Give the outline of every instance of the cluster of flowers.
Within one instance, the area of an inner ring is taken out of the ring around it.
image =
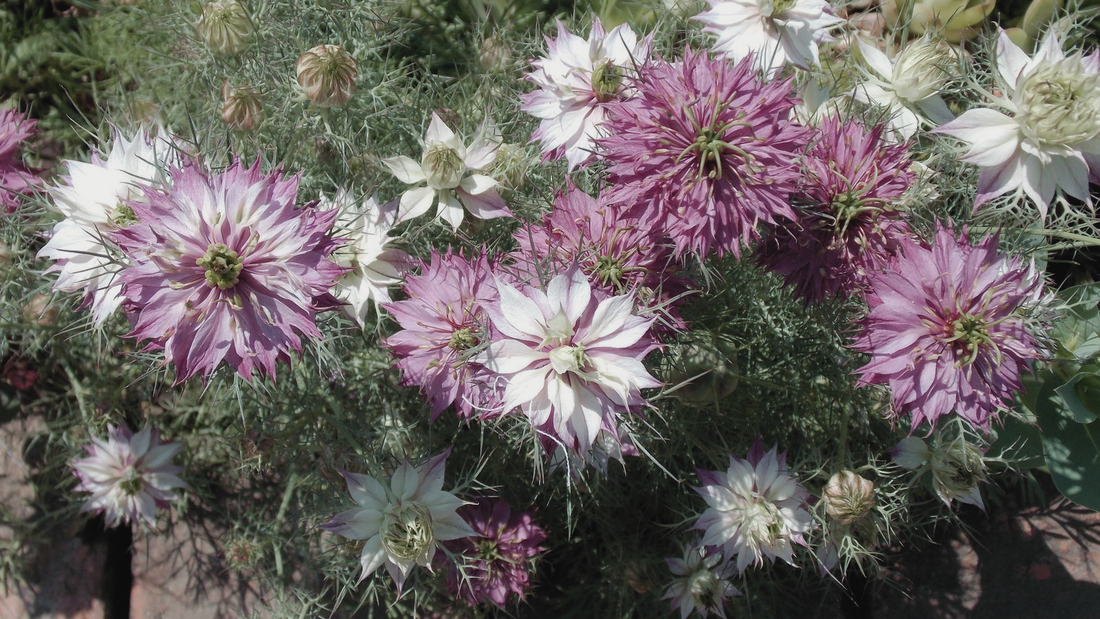
[[[541,120],[535,135],[547,160],[565,158],[569,171],[601,161],[607,183],[596,197],[568,184],[541,221],[515,231],[516,250],[505,255],[436,251],[420,262],[396,247],[393,227],[431,212],[457,232],[467,215],[482,220],[513,216],[497,187],[503,138],[488,120],[466,141],[433,113],[418,161],[402,154],[383,161],[409,189],[386,205],[345,195],[297,207],[298,178],[240,163],[215,171],[168,136],[116,136],[109,156],[69,164],[69,177],[47,190],[64,217],[39,255],[55,260],[58,291],[81,291],[97,325],[122,306],[135,337],[175,367],[177,384],[197,374],[207,380],[223,362],[245,378],[273,375],[306,338],[321,338],[315,315],[341,306],[362,326],[372,303],[395,319],[401,329],[384,340],[406,385],[422,390],[434,418],[450,407],[467,422],[521,414],[539,438],[545,454],[574,472],[635,453],[629,418],[648,406],[642,391],[662,386],[643,363],[667,330],[688,329],[675,307],[689,286],[685,259],[751,253],[756,263],[780,276],[807,305],[834,298],[862,300],[867,308],[851,348],[868,356],[857,385],[889,385],[895,418],[934,428],[952,413],[982,431],[1021,387],[1020,375],[1040,354],[1027,314],[1043,302],[1043,278],[1022,259],[1000,255],[996,235],[971,243],[966,232],[940,222],[928,241],[912,230],[902,204],[915,179],[907,139],[926,126],[972,144],[962,160],[982,167],[975,207],[1015,189],[1033,199],[1044,219],[1057,190],[1089,203],[1088,182],[1100,176],[1100,54],[1066,56],[1052,35],[1030,59],[1002,34],[996,49],[1001,111],[971,109],[955,120],[938,94],[951,50],[921,39],[894,59],[861,41],[869,78],[847,96],[892,111],[891,121],[872,127],[832,112],[805,114],[783,69],[815,65],[830,28],[840,22],[822,0],[709,0],[712,8],[696,17],[719,38],[712,51],[687,50],[675,62],[660,58],[624,24],[606,32],[597,19],[587,40],[561,26],[527,78],[539,88],[525,96],[520,108]],[[418,468],[403,463],[386,486],[370,475],[344,473],[356,508],[337,515],[325,529],[363,543],[362,577],[384,564],[400,590],[412,566],[436,566],[439,547],[468,560],[452,567],[451,586],[471,602],[524,593],[528,563],[546,536],[529,518],[487,498],[471,506],[442,489],[445,453]],[[785,455],[757,440],[745,460],[731,455],[727,472],[699,470],[706,509],[694,524],[703,534],[669,565],[677,578],[667,595],[682,614],[721,612],[734,574],[777,557],[789,562],[814,526],[809,494],[787,470]],[[90,506],[130,520],[145,517],[181,483],[165,465],[174,452],[149,436],[115,430],[79,468]],[[938,476],[940,497],[979,504],[975,454],[946,441],[927,454],[908,438],[899,448],[899,465]],[[355,63],[335,46],[319,46],[299,60],[298,82],[318,105],[344,105],[354,91]],[[865,479],[837,473],[834,521],[851,525],[871,511]],[[232,33],[237,2],[219,1],[223,16],[204,14],[200,30],[214,44]],[[404,298],[393,301],[388,288],[402,284]]]

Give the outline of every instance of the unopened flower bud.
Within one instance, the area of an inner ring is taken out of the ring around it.
[[[843,470],[833,475],[826,484],[823,494],[827,513],[841,525],[851,524],[865,517],[875,505],[875,496],[874,483],[849,470]]]
[[[512,55],[511,50],[506,41],[498,35],[494,35],[485,39],[482,43],[479,49],[479,61],[483,69],[488,72],[499,71],[503,71],[509,68],[512,62]]]
[[[262,100],[257,91],[250,88],[234,88],[226,85],[223,89],[225,100],[222,110],[222,117],[231,129],[241,131],[250,131],[259,127],[265,120]]]
[[[525,185],[530,161],[523,146],[518,144],[505,143],[498,146],[494,160],[482,171],[487,175],[498,181],[503,188],[510,190],[519,190]]]
[[[215,0],[203,6],[201,15],[196,27],[200,36],[213,52],[226,55],[233,55],[242,51],[250,41],[254,32],[252,24],[243,6],[236,0]]]
[[[326,44],[317,46],[302,54],[297,60],[297,81],[312,102],[321,107],[342,107],[354,96],[358,73],[356,60],[341,46]]]
[[[45,327],[51,326],[55,323],[59,310],[57,306],[51,302],[52,300],[50,295],[40,293],[33,296],[22,308],[22,312],[24,320],[30,323]]]
[[[905,101],[915,103],[936,95],[946,87],[948,81],[955,76],[958,62],[958,54],[952,46],[942,39],[925,36],[909,44],[898,56],[893,66],[892,85],[898,97]]]

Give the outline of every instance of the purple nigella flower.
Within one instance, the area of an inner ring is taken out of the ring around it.
[[[273,377],[277,362],[290,362],[290,350],[301,352],[301,335],[320,339],[314,313],[340,305],[328,291],[344,269],[325,259],[340,243],[326,235],[338,211],[317,212],[313,207],[294,208],[299,178],[283,179],[280,170],[264,176],[257,162],[249,169],[237,161],[222,173],[212,173],[194,164],[172,171],[172,185],[162,190],[146,190],[148,202],[129,202],[139,223],[112,234],[133,263],[121,273],[126,312],[133,328],[128,336],[150,341],[146,349],[164,349],[167,361],[176,365],[177,384],[198,373],[207,378],[223,360],[245,378],[250,380],[254,369]]]
[[[753,67],[751,56],[733,66],[726,60],[687,50],[681,63],[664,62],[641,68],[637,84],[638,96],[629,100],[607,103],[607,137],[598,141],[611,165],[607,173],[614,192],[611,201],[631,206],[624,215],[638,218],[642,226],[658,234],[666,234],[675,242],[677,256],[690,249],[704,257],[713,248],[721,255],[728,251],[740,257],[740,245],[758,238],[757,223],[774,223],[778,217],[795,218],[789,199],[801,172],[797,163],[811,132],[789,120],[796,100],[791,94],[790,79],[763,83]]]
[[[1033,268],[1017,258],[998,257],[996,236],[983,238],[975,247],[943,225],[938,227],[931,248],[908,239],[903,242],[903,251],[889,269],[869,277],[868,315],[863,322],[863,331],[852,347],[871,355],[871,361],[860,369],[859,385],[890,384],[895,414],[911,414],[914,429],[926,420],[935,425],[938,419],[954,411],[975,426],[987,430],[992,413],[1011,401],[1013,391],[1021,390],[1020,373],[1026,369],[1028,360],[1041,357],[1034,339],[1026,327],[1022,313],[1041,299],[1043,281]]]
[[[447,549],[466,560],[461,566],[452,564],[447,574],[447,585],[450,592],[459,594],[471,607],[487,599],[503,609],[511,593],[521,600],[529,586],[529,566],[535,556],[544,549],[540,545],[547,537],[543,529],[533,522],[529,512],[513,512],[507,501],[482,498],[478,503],[460,508],[457,512],[478,535],[445,542]]]
[[[402,385],[418,385],[430,401],[433,420],[450,405],[454,403],[460,418],[481,417],[497,409],[498,397],[496,389],[490,386],[483,366],[472,358],[488,344],[490,323],[486,308],[499,299],[495,281],[485,255],[470,262],[459,254],[438,254],[433,251],[430,263],[423,266],[421,274],[407,277],[404,289],[409,299],[382,305],[395,317],[403,329],[386,339],[384,343],[398,358],[397,365],[403,372]]]
[[[641,306],[653,308],[667,305],[674,296],[685,289],[683,280],[673,277],[679,266],[672,256],[670,247],[654,236],[634,219],[625,218],[605,200],[593,198],[570,183],[565,193],[559,194],[550,213],[544,216],[543,225],[521,228],[514,235],[520,249],[515,254],[518,269],[535,275],[539,264],[554,274],[566,271],[575,262],[584,271],[594,288],[608,297],[634,291]],[[673,317],[679,327],[683,322]]]
[[[900,240],[912,235],[902,213],[893,209],[891,203],[902,195],[912,183],[913,175],[909,170],[908,151],[906,145],[886,144],[881,138],[883,127],[877,126],[868,131],[857,121],[843,122],[831,117],[822,122],[817,141],[803,159],[804,176],[794,197],[798,216],[794,226],[776,226],[758,248],[758,261],[782,275],[808,303],[820,302],[828,296],[847,296],[862,288],[868,273],[879,270],[900,251]]]
[[[0,110],[0,204],[6,212],[13,212],[18,206],[18,195],[27,193],[33,187],[41,183],[41,179],[23,164],[21,154],[21,146],[35,131],[36,120],[27,119],[17,111],[10,109]]]
[[[103,512],[107,527],[114,527],[120,522],[131,523],[143,520],[150,526],[155,526],[155,513],[157,508],[167,508],[169,500],[178,498],[173,490],[187,486],[177,475],[183,469],[170,463],[182,445],[159,442],[156,430],[146,428],[134,434],[126,427],[109,426],[107,441],[93,437],[93,444],[85,448],[90,457],[73,461],[74,472],[81,481],[75,490],[92,493],[80,511]]]

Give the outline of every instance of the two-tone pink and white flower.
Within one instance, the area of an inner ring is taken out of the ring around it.
[[[437,216],[457,230],[464,217],[464,209],[477,219],[488,219],[513,216],[496,189],[498,182],[491,177],[472,172],[485,169],[493,162],[502,141],[492,122],[482,123],[468,148],[434,111],[424,139],[424,151],[420,163],[404,155],[383,159],[395,176],[404,183],[414,185],[425,183],[423,187],[411,188],[401,195],[397,221],[401,222],[420,216],[437,203]]]
[[[540,141],[546,159],[567,158],[569,171],[590,159],[596,151],[595,138],[603,136],[604,102],[630,96],[636,69],[649,61],[652,40],[651,36],[640,41],[627,23],[620,25],[606,33],[599,19],[595,19],[587,40],[571,33],[559,21],[557,39],[547,38],[547,56],[533,61],[534,70],[525,77],[540,88],[522,96],[524,102],[520,109],[542,120],[532,137]]]
[[[679,610],[681,619],[687,619],[694,611],[705,619],[712,613],[725,619],[725,606],[727,598],[740,595],[740,591],[729,581],[737,571],[734,564],[720,552],[710,553],[698,540],[694,540],[685,547],[683,558],[665,558],[666,564],[675,577],[664,593],[661,599],[669,599],[672,613]]]
[[[102,324],[122,303],[121,286],[118,276],[126,264],[110,234],[136,221],[131,203],[145,200],[144,188],[162,187],[170,183],[169,168],[180,165],[179,147],[166,137],[151,137],[144,129],[129,140],[116,129],[109,155],[104,160],[96,153],[92,154],[90,163],[67,161],[68,173],[63,184],[46,188],[54,204],[65,218],[51,229],[49,240],[37,255],[57,261],[49,270],[59,272],[53,290],[72,292],[81,290],[85,293],[82,308],[90,307],[96,324]]]
[[[958,56],[951,46],[941,39],[925,37],[912,42],[893,59],[873,45],[857,37],[859,50],[868,68],[865,80],[849,94],[858,101],[887,108],[886,124],[896,136],[908,141],[920,128],[951,122],[954,116],[940,95],[953,75]]]
[[[1079,51],[1067,57],[1056,34],[1048,34],[1030,59],[1002,30],[996,44],[996,76],[1003,94],[992,101],[1008,114],[987,108],[972,109],[935,131],[960,139],[969,144],[969,151],[959,160],[980,166],[975,209],[994,198],[1014,190],[1022,191],[1036,204],[1044,221],[1057,190],[1092,205],[1088,181],[1100,182],[1100,50],[1086,56]]]
[[[652,320],[633,315],[633,295],[629,294],[598,300],[580,269],[575,266],[550,281],[545,291],[528,286],[520,290],[502,282],[498,284],[500,302],[489,310],[493,325],[501,336],[489,346],[483,357],[485,367],[503,378],[506,384],[503,402],[504,413],[518,408],[540,433],[551,436],[563,446],[583,456],[593,445],[601,431],[616,427],[615,420],[619,412],[644,404],[639,390],[662,386],[644,367],[641,360],[657,346],[649,334]]]
[[[74,490],[91,494],[80,510],[104,513],[107,527],[113,527],[120,523],[133,523],[143,520],[150,526],[155,526],[156,508],[168,508],[168,501],[178,498],[174,490],[187,486],[177,475],[183,469],[170,463],[182,446],[178,444],[159,442],[156,430],[146,428],[134,434],[125,426],[109,426],[107,440],[93,437],[93,444],[85,448],[90,457],[73,461],[74,472],[81,481]]]
[[[737,62],[752,55],[756,66],[768,74],[775,74],[787,63],[806,70],[820,65],[818,44],[835,40],[827,31],[845,21],[834,14],[827,0],[707,0],[711,8],[693,18],[705,24],[703,31],[717,35],[717,40],[712,49]]]
[[[704,531],[701,543],[705,546],[720,546],[727,558],[737,557],[737,569],[742,572],[749,564],[762,565],[764,556],[774,561],[777,557],[793,565],[793,544],[807,546],[804,535],[812,529],[814,522],[806,504],[811,495],[788,473],[785,454],[778,454],[775,447],[765,453],[759,435],[744,460],[730,454],[730,466],[726,472],[696,470],[703,484],[695,489],[708,504],[708,509],[701,514],[693,528]]]
[[[338,514],[321,528],[352,540],[365,540],[360,555],[361,570],[360,583],[383,564],[400,591],[412,567],[419,565],[431,569],[433,559],[442,542],[478,535],[458,514],[456,510],[467,503],[443,489],[445,462],[450,449],[416,468],[405,460],[395,471],[387,487],[371,476],[342,471],[350,493],[357,506]]]

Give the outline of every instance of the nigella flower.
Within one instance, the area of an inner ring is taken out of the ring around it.
[[[1033,268],[1017,258],[998,257],[996,236],[985,238],[972,247],[963,235],[958,239],[949,227],[938,226],[931,247],[907,239],[903,243],[903,251],[887,270],[869,277],[868,314],[853,348],[871,355],[871,361],[859,369],[859,385],[888,384],[893,392],[893,408],[896,415],[910,414],[912,429],[927,421],[933,424],[953,411],[977,428],[987,429],[993,412],[1010,404],[1013,392],[1022,389],[1020,373],[1027,370],[1028,360],[1041,357],[1023,315],[1041,298],[1043,281]]]
[[[168,508],[168,501],[178,498],[173,490],[187,486],[177,475],[183,469],[170,463],[182,446],[178,444],[159,442],[156,430],[146,428],[134,434],[126,427],[109,426],[106,441],[93,436],[93,444],[85,448],[90,457],[73,461],[74,472],[81,481],[75,490],[92,493],[80,510],[104,513],[107,527],[114,527],[121,522],[129,524],[143,519],[149,526],[155,526],[156,508]]]
[[[753,56],[756,65],[768,74],[774,74],[787,63],[806,70],[819,65],[818,44],[833,41],[827,30],[845,21],[835,16],[826,0],[707,0],[711,8],[693,18],[705,24],[704,31],[718,35],[713,51],[723,53],[736,62]]]
[[[542,225],[521,228],[513,235],[520,249],[514,254],[518,270],[528,270],[534,275],[540,267],[555,273],[564,272],[571,264],[578,264],[594,287],[611,296],[634,291],[641,305],[647,307],[667,306],[671,299],[685,288],[683,280],[675,277],[678,266],[667,243],[657,238],[635,220],[622,217],[619,210],[602,198],[593,198],[567,181],[567,190],[556,197],[552,210],[544,217]],[[681,326],[682,321],[672,317]]]
[[[965,429],[957,428],[954,432],[941,427],[934,433],[932,446],[919,437],[907,437],[890,450],[891,457],[899,466],[911,470],[919,477],[930,472],[932,477],[932,490],[950,508],[952,501],[974,505],[984,510],[984,505],[980,491],[980,485],[988,481],[987,468],[985,461],[985,448],[969,440]]]
[[[336,283],[336,297],[348,304],[343,307],[348,315],[365,328],[365,320],[370,304],[387,303],[391,301],[388,288],[401,283],[403,274],[412,267],[412,259],[407,253],[393,246],[389,233],[396,220],[396,204],[379,205],[373,196],[365,199],[359,205],[345,190],[340,190],[332,201],[322,198],[319,209],[327,211],[330,206],[339,209],[336,227],[345,243],[333,253],[333,259],[348,270]]]
[[[900,252],[900,239],[912,235],[903,215],[893,204],[913,183],[906,146],[883,143],[881,125],[868,130],[856,121],[842,122],[833,117],[823,119],[817,140],[803,159],[804,177],[794,198],[798,217],[794,226],[775,226],[758,248],[758,261],[784,276],[786,280],[808,304],[822,301],[826,297],[847,296],[862,289],[867,274],[883,268],[889,259]]]
[[[903,139],[909,140],[921,126],[951,122],[955,118],[940,94],[954,74],[959,55],[945,40],[925,36],[911,43],[892,60],[876,47],[857,38],[860,52],[869,69],[866,80],[850,93],[853,98],[864,103],[885,107],[889,115],[887,123],[891,130]]]
[[[758,435],[745,460],[731,455],[727,472],[697,470],[703,485],[695,489],[707,501],[708,509],[701,514],[693,528],[704,531],[701,543],[705,546],[720,546],[727,558],[737,557],[736,568],[742,572],[749,564],[762,565],[764,557],[774,560],[780,558],[793,565],[793,544],[806,545],[804,535],[813,527],[813,519],[806,505],[810,495],[787,471],[786,454],[778,454],[775,447],[765,453]]]
[[[115,130],[111,152],[105,160],[93,152],[90,163],[67,161],[69,175],[64,178],[64,184],[47,188],[55,206],[66,217],[52,228],[49,240],[37,255],[57,261],[49,270],[60,273],[53,289],[68,292],[84,290],[83,308],[90,307],[96,324],[102,324],[122,303],[121,286],[118,275],[125,265],[117,258],[117,247],[111,237],[112,233],[133,223],[135,219],[132,203],[145,200],[144,188],[162,186],[170,182],[168,168],[179,165],[179,148],[167,138],[151,136],[142,129],[130,140]]]
[[[798,160],[811,132],[788,120],[796,100],[791,94],[790,80],[761,82],[749,57],[732,67],[727,60],[688,50],[679,64],[662,63],[642,69],[636,98],[608,105],[608,137],[599,141],[611,166],[608,170],[612,202],[630,206],[623,215],[637,218],[642,226],[657,234],[666,234],[674,241],[677,256],[690,249],[704,257],[713,247],[720,255],[729,251],[740,257],[740,245],[756,239],[758,222],[773,223],[779,218],[795,218],[789,199],[800,174]]]
[[[1003,95],[993,101],[1012,116],[987,108],[970,109],[950,123],[935,130],[969,143],[970,149],[960,160],[981,167],[975,208],[1000,195],[1019,188],[1038,206],[1040,217],[1044,220],[1057,189],[1092,205],[1089,189],[1090,167],[1093,182],[1100,182],[1100,50],[1085,57],[1080,51],[1067,57],[1056,34],[1049,33],[1030,59],[1002,30],[997,41],[995,62]]]
[[[424,182],[427,186],[409,189],[401,196],[398,222],[424,215],[438,199],[437,215],[457,230],[464,217],[464,206],[474,218],[485,219],[513,216],[496,190],[497,181],[485,175],[467,173],[490,166],[502,141],[491,123],[482,123],[469,148],[434,112],[424,140],[424,152],[420,164],[405,155],[382,160],[403,183],[414,185]]]
[[[443,544],[462,562],[457,565],[451,564],[447,576],[447,586],[452,595],[459,594],[471,607],[487,599],[502,609],[511,597],[522,600],[530,584],[529,579],[530,566],[537,555],[545,549],[539,545],[547,539],[545,531],[535,523],[529,512],[514,512],[506,501],[482,498],[476,504],[463,506],[457,512],[476,533],[478,537],[465,537]]]
[[[441,542],[479,535],[455,511],[465,503],[453,494],[443,490],[445,463],[449,450],[414,468],[407,460],[396,469],[387,487],[371,476],[342,471],[350,493],[357,506],[338,514],[321,528],[352,540],[365,540],[360,557],[362,569],[360,582],[384,564],[400,592],[410,570],[416,565],[430,568]]]
[[[149,341],[146,349],[164,350],[167,361],[175,364],[177,384],[198,373],[207,378],[223,360],[247,380],[256,371],[274,377],[277,361],[290,362],[290,350],[301,352],[301,336],[321,338],[314,320],[315,312],[335,308],[339,303],[328,291],[344,269],[326,259],[340,242],[326,236],[338,211],[317,212],[314,208],[294,208],[299,178],[283,179],[280,170],[265,176],[257,162],[249,169],[237,161],[219,174],[194,164],[173,170],[170,188],[146,191],[147,203],[129,201],[138,222],[112,235],[133,262],[120,276],[132,330],[127,336]]]
[[[14,212],[19,204],[18,196],[25,194],[41,183],[41,180],[34,171],[25,166],[22,159],[22,147],[35,131],[36,120],[29,119],[14,109],[0,109],[0,206],[8,213]]]
[[[652,321],[632,314],[634,298],[629,294],[598,300],[581,270],[574,265],[566,272],[553,278],[544,291],[527,286],[522,291],[503,282],[499,284],[500,301],[489,309],[492,322],[499,335],[480,358],[489,370],[501,376],[506,384],[502,408],[505,413],[517,408],[529,418],[538,432],[552,437],[560,444],[584,457],[602,432],[617,426],[614,421],[619,411],[643,404],[639,389],[658,387],[662,384],[648,373],[641,361],[656,346],[648,332]]]
[[[522,96],[524,102],[520,109],[542,120],[532,137],[542,142],[542,149],[547,159],[567,158],[569,171],[591,158],[595,150],[595,139],[600,136],[605,117],[605,102],[632,95],[631,84],[637,68],[648,63],[651,49],[652,35],[639,42],[628,24],[621,24],[606,34],[598,18],[593,21],[588,40],[569,32],[562,23],[558,21],[558,38],[547,38],[547,57],[533,61],[535,70],[525,76],[540,88]]]
[[[671,558],[664,559],[674,577],[661,599],[669,599],[672,613],[679,609],[681,619],[685,619],[695,611],[705,619],[711,612],[725,619],[725,606],[727,598],[740,595],[740,591],[728,581],[736,572],[736,566],[732,563],[720,552],[708,554],[707,549],[695,539],[685,547],[683,559]]]
[[[487,308],[499,299],[496,282],[484,254],[470,261],[459,254],[438,254],[433,251],[429,263],[423,265],[420,274],[408,276],[404,288],[407,299],[382,305],[399,323],[402,330],[385,339],[384,345],[393,351],[402,374],[402,385],[418,385],[430,401],[432,420],[453,403],[460,418],[484,417],[496,409],[497,393],[477,356],[490,341],[490,324]]]

